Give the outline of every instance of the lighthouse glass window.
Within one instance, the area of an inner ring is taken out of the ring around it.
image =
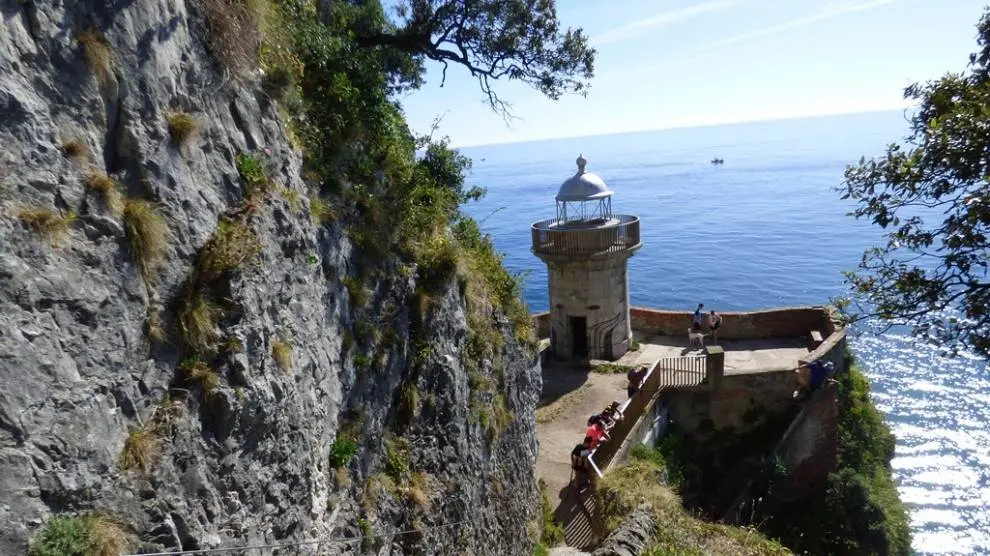
[[[560,224],[602,224],[608,221],[612,217],[611,210],[611,197],[604,198],[592,201],[557,201],[557,219]]]

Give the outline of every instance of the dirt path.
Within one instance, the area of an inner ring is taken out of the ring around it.
[[[588,496],[579,496],[568,486],[570,477],[570,451],[583,440],[589,416],[599,412],[614,400],[624,401],[626,397],[626,380],[624,374],[604,374],[590,373],[584,368],[550,363],[544,370],[544,388],[540,406],[537,410],[537,431],[540,447],[536,474],[546,482],[551,505],[558,507],[559,520],[564,524],[568,546],[587,547],[597,536],[597,529],[591,517],[594,513],[593,502]]]

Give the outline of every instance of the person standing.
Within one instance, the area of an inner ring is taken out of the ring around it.
[[[723,317],[712,310],[709,315],[709,324],[710,330],[712,334],[712,345],[718,345],[718,331],[723,321]]]
[[[698,329],[702,327],[705,315],[703,311],[704,307],[704,303],[699,303],[693,315],[692,324],[692,329]]]

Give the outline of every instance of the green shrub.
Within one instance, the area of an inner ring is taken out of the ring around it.
[[[90,552],[90,538],[92,534],[92,529],[88,519],[64,516],[56,516],[47,522],[43,531],[31,544],[29,551],[29,556],[87,556]]]
[[[28,556],[117,556],[129,550],[132,545],[132,538],[121,525],[104,517],[88,514],[79,516],[55,516],[47,522],[38,536],[33,539],[28,550]]]
[[[343,467],[349,464],[350,461],[357,451],[357,443],[351,438],[344,436],[338,436],[331,446],[329,458],[330,465],[335,468]]]
[[[397,410],[398,416],[401,423],[406,424],[410,423],[419,413],[420,407],[420,395],[419,390],[415,384],[407,383],[401,388]]]
[[[365,371],[369,370],[373,366],[373,362],[371,358],[364,354],[356,354],[353,359],[355,367],[359,370]]]
[[[385,470],[388,475],[397,481],[409,473],[409,447],[408,442],[405,438],[390,437],[385,440],[386,455]]]
[[[266,173],[264,165],[259,156],[241,153],[235,158],[235,164],[241,177],[249,190],[254,189],[267,189],[271,183]]]

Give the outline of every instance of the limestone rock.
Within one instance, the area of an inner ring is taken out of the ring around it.
[[[637,556],[642,553],[648,541],[653,537],[657,530],[657,525],[653,517],[651,509],[647,507],[643,507],[636,510],[624,519],[622,523],[603,541],[599,548],[593,552],[593,556]]]
[[[338,537],[373,531],[383,542],[301,547],[299,553],[423,552],[437,554],[529,553],[532,543],[525,532],[539,505],[534,476],[536,453],[534,410],[540,388],[539,362],[506,331],[508,364],[501,372],[501,394],[513,419],[505,429],[491,436],[472,411],[468,378],[460,356],[466,337],[465,303],[454,283],[438,296],[425,324],[431,354],[413,369],[408,306],[415,285],[401,275],[396,260],[381,261],[381,271],[367,281],[371,300],[361,309],[351,301],[343,279],[357,275],[351,246],[339,225],[319,226],[276,194],[246,223],[262,242],[259,258],[232,278],[226,303],[235,308],[219,326],[231,352],[218,359],[219,387],[207,395],[182,383],[174,302],[198,252],[214,231],[219,218],[246,195],[234,163],[238,153],[266,151],[278,186],[305,196],[298,154],[290,148],[277,111],[256,82],[234,83],[205,50],[199,2],[2,0],[0,43],[0,379],[0,554],[21,554],[46,521],[58,513],[93,512],[109,514],[133,529],[145,550],[193,549]],[[90,169],[113,176],[125,194],[153,201],[167,219],[172,236],[167,259],[149,288],[131,256],[121,218],[108,213],[82,182]],[[148,474],[121,468],[121,453],[130,433],[157,419],[167,421],[166,433]],[[86,64],[77,43],[79,30],[88,24],[102,31],[115,55],[108,80],[100,82]],[[423,474],[415,497],[407,484],[385,482],[386,438],[405,438],[409,469]],[[80,215],[54,245],[23,225],[18,214],[27,209]],[[165,115],[180,108],[196,117],[201,133],[181,148],[169,141]],[[356,440],[356,455],[343,471],[330,465],[331,448],[347,426]],[[398,414],[396,400],[407,385],[415,385],[424,403],[407,423]],[[394,340],[371,346],[344,341],[366,327],[394,333]],[[169,341],[152,344],[144,332],[150,308],[157,307]],[[291,368],[283,371],[271,356],[274,339],[291,343]],[[63,155],[61,144],[72,139],[86,143],[88,153],[80,159]],[[374,362],[370,365],[355,364],[358,353]],[[496,377],[490,364],[479,371]]]

